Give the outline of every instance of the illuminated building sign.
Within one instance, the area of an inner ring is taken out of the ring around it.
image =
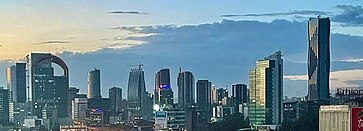
[[[102,112],[102,109],[98,109],[100,108],[96,109],[91,109],[92,112]]]
[[[338,88],[336,91],[336,95],[339,96],[362,96],[363,94],[363,89],[359,88],[361,89],[357,88]]]
[[[164,84],[160,85],[160,88],[163,89],[170,89],[171,88],[170,85]]]

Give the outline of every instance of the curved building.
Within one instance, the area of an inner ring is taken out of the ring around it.
[[[100,70],[96,69],[95,69],[91,71],[90,71],[88,75],[88,89],[87,98],[101,98],[100,89]]]
[[[69,103],[68,97],[69,85],[69,71],[67,66],[63,60],[58,57],[53,55],[49,53],[31,53],[30,56],[31,78],[31,85],[33,109],[32,113],[40,118],[65,118],[69,116],[69,107],[68,109]],[[54,69],[51,64],[56,64],[60,66],[63,70],[63,74],[58,76],[54,75]]]
[[[184,109],[191,106],[195,103],[195,96],[194,89],[195,91],[194,82],[194,78],[193,73],[189,71],[185,71],[181,72],[181,69],[180,69],[177,80],[178,90],[178,107],[180,108],[184,108]]]
[[[319,15],[318,18],[310,18],[308,22],[308,38],[309,42],[308,53],[308,62],[307,60],[308,68],[308,100],[314,100],[318,99],[329,100],[329,85],[330,63],[330,26],[330,22],[329,18],[321,18]]]

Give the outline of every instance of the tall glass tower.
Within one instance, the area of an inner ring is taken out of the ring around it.
[[[282,111],[283,105],[283,61],[281,58],[281,53],[282,52],[278,51],[262,60],[256,61],[256,67],[250,71],[249,76],[250,92],[249,119],[252,125],[260,125],[264,124],[271,125],[276,125],[281,124],[282,120],[283,110]]]
[[[101,83],[100,78],[100,70],[96,69],[95,69],[91,71],[90,71],[88,75],[88,89],[87,98],[101,98],[101,87],[100,89],[101,84],[99,83]]]
[[[147,105],[146,98],[147,97],[146,90],[144,76],[144,72],[141,68],[141,64],[138,69],[131,69],[130,74],[129,72],[128,91],[128,108],[130,112],[129,120],[134,120],[143,116],[146,116],[147,114],[146,103]]]
[[[7,88],[9,89],[11,97],[13,102],[24,103],[26,102],[26,63],[15,63],[17,64],[10,67],[6,69],[6,76]]]
[[[308,22],[308,38],[309,42],[308,53],[308,59],[307,63],[308,67],[308,100],[321,99],[329,99],[329,83],[330,61],[330,48],[329,44],[330,36],[330,22],[329,18],[322,18],[319,16],[316,18],[310,18]]]
[[[166,68],[164,69],[162,69],[155,74],[155,104],[157,104],[161,106],[163,108],[167,108],[172,107],[173,103],[173,92],[170,83],[170,70]]]
[[[195,96],[194,77],[192,72],[188,71],[181,72],[181,69],[180,69],[177,80],[178,90],[178,107],[180,108],[184,108],[191,107],[195,102]]]

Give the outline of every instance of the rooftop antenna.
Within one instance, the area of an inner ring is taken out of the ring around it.
[[[142,70],[142,68],[143,64],[141,63],[140,63],[136,65],[128,65],[131,66],[138,66],[138,69],[141,70]]]

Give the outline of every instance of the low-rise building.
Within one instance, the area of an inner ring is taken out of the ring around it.
[[[353,107],[349,105],[331,105],[327,106],[322,106],[320,107],[319,116],[319,131],[347,131],[349,130],[354,131],[363,130],[363,107]]]

